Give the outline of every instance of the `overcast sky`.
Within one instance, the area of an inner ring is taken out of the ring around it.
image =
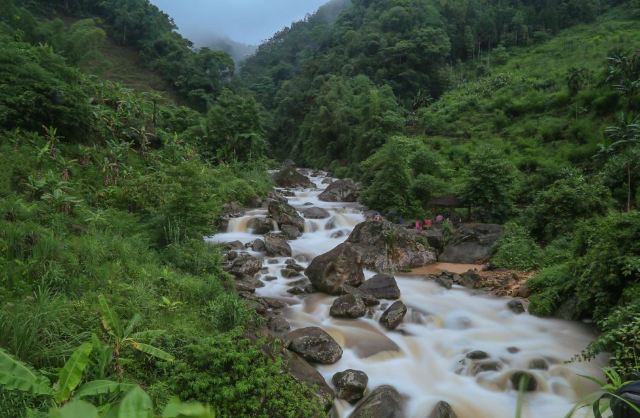
[[[183,35],[197,44],[208,40],[217,35],[225,35],[234,40],[243,43],[256,45],[265,40],[280,29],[302,18],[308,13],[312,13],[328,0],[150,0],[156,5],[172,17],[175,21]]]

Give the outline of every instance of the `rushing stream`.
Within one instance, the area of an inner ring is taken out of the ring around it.
[[[276,276],[277,280],[265,281],[265,287],[257,289],[256,295],[281,298],[290,302],[286,315],[293,329],[310,326],[322,327],[342,346],[344,353],[340,361],[330,366],[317,366],[329,384],[334,373],[348,369],[363,370],[369,377],[369,390],[384,384],[390,384],[406,397],[406,415],[411,418],[427,418],[438,401],[444,400],[452,405],[459,418],[514,418],[518,394],[513,388],[509,379],[515,370],[529,370],[532,362],[544,365],[529,371],[536,376],[538,388],[534,393],[526,394],[523,418],[563,418],[577,400],[595,389],[593,385],[578,374],[598,376],[601,363],[566,363],[592,340],[593,336],[587,328],[577,323],[539,318],[526,314],[516,315],[507,308],[507,300],[477,294],[460,287],[447,290],[430,281],[415,277],[396,276],[402,294],[401,299],[410,309],[402,325],[396,331],[388,331],[377,322],[382,310],[377,306],[375,317],[346,320],[331,318],[329,309],[335,297],[319,294],[291,296],[287,283],[298,279],[284,279],[280,273],[286,258],[266,258],[264,266],[270,271],[262,276]],[[355,204],[322,202],[317,197],[325,187],[322,177],[310,177],[318,188],[297,190],[288,203],[298,209],[313,206],[328,210],[332,217],[322,220],[306,220],[305,232],[301,238],[289,242],[295,258],[306,268],[309,259],[331,250],[345,240],[353,227],[364,220],[362,208]],[[267,216],[267,209],[257,209],[230,221],[228,232],[216,235],[210,239],[217,242],[240,241],[248,244],[258,238],[246,227],[250,218]],[[464,356],[472,350],[483,350],[497,366],[480,372]],[[348,417],[354,407],[346,402],[336,399],[336,407],[341,417]],[[368,278],[374,272],[364,272]]]

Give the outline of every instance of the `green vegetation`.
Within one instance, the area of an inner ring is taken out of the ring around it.
[[[230,277],[223,272],[221,250],[202,239],[216,230],[225,203],[236,201],[248,206],[271,189],[263,140],[264,122],[259,105],[209,69],[223,73],[217,53],[191,51],[166,18],[147,2],[29,2],[29,8],[4,0],[0,17],[0,273],[0,412],[3,417],[152,417],[234,417],[239,415],[297,417],[322,414],[309,388],[289,378],[278,355],[280,348],[270,342],[250,337],[261,324],[255,313],[239,299]],[[184,59],[163,52],[147,62],[195,108],[177,106],[156,92],[139,92],[92,75],[92,63],[108,58],[82,55],[107,37],[147,54],[160,50],[160,38],[179,46]],[[207,374],[202,386],[183,383]],[[76,17],[99,16],[102,21]],[[209,102],[209,112],[198,112]],[[172,64],[176,74],[163,67]]]

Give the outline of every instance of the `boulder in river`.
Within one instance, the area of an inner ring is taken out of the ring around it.
[[[338,397],[347,401],[353,403],[363,398],[364,395],[367,388],[368,380],[368,376],[362,371],[350,369],[334,374],[332,378],[332,383],[336,388]]]
[[[292,240],[294,240],[302,236],[302,233],[296,226],[292,225],[282,225],[281,230],[281,232],[285,235],[287,239]]]
[[[284,168],[278,172],[273,175],[273,180],[278,187],[290,188],[288,187],[313,187],[314,185],[309,178],[297,171],[294,167],[290,166]]]
[[[233,259],[229,265],[225,266],[225,270],[235,276],[238,277],[248,276],[251,277],[260,272],[262,268],[263,260],[261,257],[256,257],[246,254],[242,254]]]
[[[308,386],[313,389],[313,393],[317,396],[327,411],[332,406],[335,395],[333,390],[318,371],[300,356],[290,351],[285,350],[285,355],[287,362],[287,366],[289,373],[295,380]]]
[[[515,314],[521,314],[527,311],[522,301],[517,299],[513,299],[515,300],[512,300],[507,303],[507,307]]]
[[[373,296],[378,299],[386,299],[395,300],[400,298],[400,290],[394,277],[387,274],[377,274],[363,283],[358,289]]]
[[[532,392],[536,390],[538,386],[537,381],[535,375],[529,372],[523,371],[516,371],[511,375],[510,380],[512,385],[515,390],[520,390],[521,387],[525,392]]]
[[[343,179],[332,182],[319,196],[319,200],[329,202],[357,202],[360,192],[360,186],[351,179]]]
[[[265,243],[262,239],[255,239],[251,245],[252,250],[258,252],[263,252],[266,250]]]
[[[395,388],[387,385],[383,385],[373,390],[364,398],[358,403],[350,418],[403,418],[404,416],[402,397]]]
[[[503,229],[502,225],[486,224],[464,224],[457,229],[439,257],[439,261],[443,262],[467,264],[479,264],[487,261],[491,256],[496,243],[502,235]]]
[[[400,301],[395,301],[390,307],[385,310],[380,319],[380,323],[388,329],[392,330],[397,328],[402,322],[407,312],[407,308],[405,304]]]
[[[367,308],[363,300],[359,297],[350,294],[346,294],[337,298],[333,303],[330,309],[330,315],[337,318],[358,318],[364,316],[366,313]]]
[[[303,231],[305,223],[303,218],[298,214],[297,210],[288,204],[280,201],[273,200],[269,202],[268,211],[270,216],[277,224],[281,229],[283,225],[290,225],[294,227],[299,231]]]
[[[453,409],[449,403],[443,401],[439,401],[436,405],[432,411],[428,418],[457,418],[457,416],[453,410]]]
[[[287,257],[291,256],[292,252],[291,248],[287,241],[285,236],[281,234],[277,233],[270,233],[265,236],[264,242],[265,246],[265,251],[268,256],[278,256]]]
[[[259,235],[263,235],[272,231],[273,231],[273,221],[269,218],[265,218],[258,217],[248,220],[247,226],[253,233]]]
[[[343,285],[343,291],[345,294],[349,294],[357,297],[363,300],[364,304],[369,307],[379,305],[380,301],[376,297],[357,288],[347,285]]]
[[[360,255],[350,244],[345,243],[338,246],[332,250],[313,259],[305,272],[313,285],[317,290],[326,293],[336,295],[343,293],[343,285],[358,286],[363,283],[364,277]]]
[[[287,335],[287,348],[300,355],[307,360],[313,362],[323,364],[331,364],[335,363],[342,357],[343,351],[339,344],[327,333],[319,327],[308,327],[295,330],[291,332]]]
[[[431,264],[436,261],[436,254],[416,232],[387,221],[365,221],[356,226],[347,240],[360,253],[364,266],[375,271],[385,271],[393,267],[399,270],[415,268]]]
[[[310,219],[325,219],[331,217],[330,213],[326,210],[322,208],[314,207],[310,207],[303,210],[302,211],[303,214],[305,218]]]

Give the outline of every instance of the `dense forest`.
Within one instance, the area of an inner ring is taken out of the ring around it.
[[[536,273],[529,283],[532,314],[593,322],[601,334],[579,357],[591,358],[603,352],[612,352],[611,364],[624,379],[640,379],[640,32],[640,2],[615,0],[332,0],[306,19],[280,31],[237,67],[227,52],[196,47],[178,33],[174,21],[147,0],[0,0],[0,363],[0,417],[150,417],[155,412],[167,417],[317,417],[326,413],[312,389],[288,375],[280,341],[264,337],[262,318],[236,292],[233,279],[222,270],[223,250],[202,240],[217,229],[226,203],[257,206],[274,187],[267,173],[277,159],[293,159],[298,165],[329,170],[337,177],[353,177],[363,185],[362,203],[392,218],[433,217],[432,198],[454,195],[464,203],[458,212],[468,221],[505,224],[505,232],[490,263],[495,267]],[[137,408],[147,415],[122,415]]]

